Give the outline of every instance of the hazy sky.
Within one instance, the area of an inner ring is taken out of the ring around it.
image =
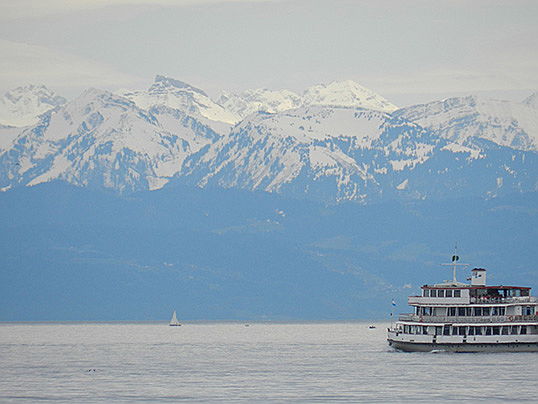
[[[538,1],[499,1],[367,0],[177,0],[0,0],[0,92],[27,83],[45,84],[61,94],[72,97],[88,86],[109,89],[148,87],[156,74],[164,74],[191,83],[216,96],[221,89],[237,91],[252,88],[291,89],[299,92],[312,85],[337,80],[352,79],[401,105],[454,95],[482,92],[509,97],[523,97],[538,88]]]

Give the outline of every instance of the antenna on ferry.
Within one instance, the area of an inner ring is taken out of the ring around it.
[[[464,267],[469,266],[469,264],[459,263],[458,264],[459,258],[457,254],[457,245],[456,243],[454,250],[454,252],[452,256],[452,262],[448,264],[442,264],[440,265],[447,266],[452,266],[453,272],[453,283],[455,284],[459,283],[457,281],[456,274],[456,270],[458,266],[462,266]]]

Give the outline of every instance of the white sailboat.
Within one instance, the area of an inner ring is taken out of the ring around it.
[[[176,316],[176,311],[174,311],[171,319],[169,325],[172,326],[181,326],[181,324],[178,320]]]

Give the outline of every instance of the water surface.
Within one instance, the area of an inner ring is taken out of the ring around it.
[[[0,324],[0,402],[32,402],[39,401],[72,402],[179,402],[437,402],[538,402],[538,353],[457,354],[443,353],[402,353],[389,348],[386,342],[386,324],[378,324],[371,330],[366,323],[277,324],[209,323],[170,327],[164,324],[7,324]]]

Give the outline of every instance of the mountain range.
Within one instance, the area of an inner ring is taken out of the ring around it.
[[[301,95],[289,91],[251,90],[238,94],[222,94],[215,102],[202,90],[175,79],[159,75],[147,91],[120,91],[115,94],[91,88],[69,103],[42,86],[29,86],[8,92],[0,105],[10,105],[11,117],[25,116],[25,120],[4,118],[0,130],[0,188],[4,190],[59,180],[78,186],[104,187],[121,193],[159,189],[172,181],[203,187],[210,186],[274,192],[290,197],[334,202],[350,200],[366,203],[390,198],[405,199],[443,198],[464,195],[490,197],[513,192],[526,192],[537,190],[538,113],[535,94],[520,103],[469,96],[398,108],[382,97],[352,81],[335,82],[311,87]],[[14,105],[21,105],[20,111],[16,113]]]
[[[423,282],[435,282],[448,277],[438,265],[448,258],[456,241],[464,261],[487,268],[490,282],[538,287],[536,262],[538,167],[537,94],[518,103],[468,96],[400,108],[350,80],[315,86],[300,94],[287,90],[249,90],[238,94],[224,93],[212,100],[205,91],[170,77],[158,76],[146,91],[122,90],[116,93],[90,88],[70,102],[41,86],[28,86],[8,92],[0,105],[0,307],[0,321],[63,320],[165,320],[175,308],[183,319],[241,319],[256,320],[388,318],[393,298],[403,312],[407,295],[418,291]]]

